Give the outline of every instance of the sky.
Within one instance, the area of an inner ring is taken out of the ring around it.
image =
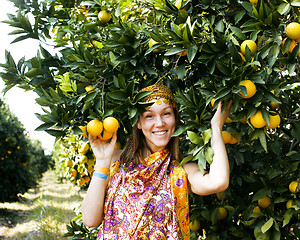
[[[28,91],[26,92],[22,89],[16,87],[11,89],[3,96],[2,90],[4,87],[4,83],[0,78],[0,96],[5,102],[9,107],[10,111],[16,116],[23,125],[27,132],[28,132],[31,139],[36,139],[41,141],[43,147],[46,151],[46,153],[50,153],[52,151],[55,138],[43,131],[35,131],[36,128],[43,123],[35,115],[35,113],[43,113],[41,107],[34,101],[37,96],[33,91]],[[7,24],[1,22],[4,20],[8,20],[7,13],[15,13],[15,9],[13,4],[7,0],[1,0],[0,17],[0,63],[5,63],[5,50],[9,50],[16,63],[17,61],[24,56],[26,60],[27,60],[35,56],[37,52],[39,46],[39,42],[35,40],[26,40],[16,43],[10,44],[16,37],[16,35],[8,35],[9,31],[10,32],[16,29],[11,27]],[[0,69],[1,73],[3,70],[1,67]]]

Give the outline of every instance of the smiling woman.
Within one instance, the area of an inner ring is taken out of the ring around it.
[[[223,191],[229,186],[229,166],[226,151],[221,132],[230,110],[231,102],[223,115],[221,109],[221,102],[211,122],[212,132],[211,144],[215,154],[209,172],[204,175],[200,172],[198,165],[194,163],[178,164],[181,160],[179,152],[179,138],[173,135],[179,121],[173,93],[169,88],[161,84],[154,84],[143,89],[138,93],[150,91],[148,95],[140,100],[143,102],[152,104],[139,113],[138,121],[133,127],[132,132],[123,150],[115,150],[117,134],[113,136],[111,141],[103,141],[96,136],[88,136],[96,161],[95,170],[82,206],[82,215],[84,224],[91,227],[96,227],[101,223],[97,240],[118,238],[125,239],[181,239],[186,240],[190,239],[188,193],[191,191],[199,195],[207,195]]]
[[[10,109],[18,118],[30,135],[31,138],[40,140],[42,144],[43,148],[50,152],[52,151],[55,138],[44,132],[36,132],[35,129],[36,128],[43,123],[36,117],[34,113],[41,113],[41,107],[35,103],[35,99],[37,96],[34,92],[30,91],[26,92],[23,90],[17,88],[13,88],[4,95],[5,102],[9,105]],[[14,34],[13,36],[8,34],[15,29],[4,23],[1,21],[8,20],[7,14],[16,11],[13,3],[7,0],[1,0],[0,17],[0,27],[2,35],[0,42],[0,63],[5,63],[5,51],[9,51],[17,63],[17,61],[24,56],[27,59],[29,59],[36,55],[39,45],[38,41],[30,39],[24,41],[10,44],[15,38]],[[0,91],[2,92],[4,88],[4,84],[1,78],[0,83]],[[0,67],[0,73],[2,70]]]

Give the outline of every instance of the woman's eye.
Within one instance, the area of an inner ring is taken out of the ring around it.
[[[171,115],[171,113],[169,112],[165,112],[164,115]]]
[[[146,118],[152,118],[152,115],[146,115]]]

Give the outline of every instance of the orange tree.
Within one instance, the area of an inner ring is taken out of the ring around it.
[[[118,139],[123,146],[132,126],[137,120],[139,111],[145,107],[139,100],[147,93],[137,94],[142,87],[158,82],[168,85],[176,94],[177,106],[181,115],[181,127],[174,133],[182,139],[181,149],[185,162],[196,161],[202,171],[208,170],[214,152],[209,146],[210,133],[210,122],[214,109],[221,100],[225,103],[233,99],[231,114],[224,127],[228,142],[226,146],[230,160],[231,178],[230,186],[225,193],[203,197],[191,195],[190,206],[191,221],[197,219],[200,223],[200,230],[191,233],[192,239],[198,236],[209,239],[294,239],[299,233],[297,226],[299,222],[299,144],[300,136],[299,113],[299,5],[299,1],[267,0],[249,1],[177,0],[123,1],[41,0],[32,3],[28,1],[15,3],[19,9],[16,14],[9,14],[6,23],[18,29],[11,33],[17,35],[16,42],[32,37],[42,42],[38,56],[28,60],[22,59],[16,63],[10,53],[6,52],[6,62],[1,65],[4,69],[1,75],[7,90],[16,86],[35,91],[39,96],[36,100],[44,109],[44,114],[36,115],[45,123],[37,128],[66,141],[71,145],[70,136],[83,134],[79,127],[96,118],[102,120],[107,116],[115,116],[119,122]],[[72,152],[72,164],[76,167],[78,156]],[[295,191],[289,191],[291,181],[296,186]],[[68,234],[76,234],[77,224]],[[86,141],[81,135],[78,141]],[[50,42],[47,47],[43,42]]]
[[[41,146],[40,142],[31,140],[29,139],[27,134],[19,120],[12,114],[4,102],[0,98],[0,173],[1,177],[0,188],[0,202],[10,201],[14,201],[18,199],[18,194],[24,194],[28,189],[36,186],[37,182],[45,171],[49,168],[51,161],[51,156],[45,155],[44,151]]]

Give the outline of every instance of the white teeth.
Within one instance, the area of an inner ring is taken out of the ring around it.
[[[154,134],[158,135],[162,135],[166,133],[168,131],[164,131],[162,132],[154,132]]]

